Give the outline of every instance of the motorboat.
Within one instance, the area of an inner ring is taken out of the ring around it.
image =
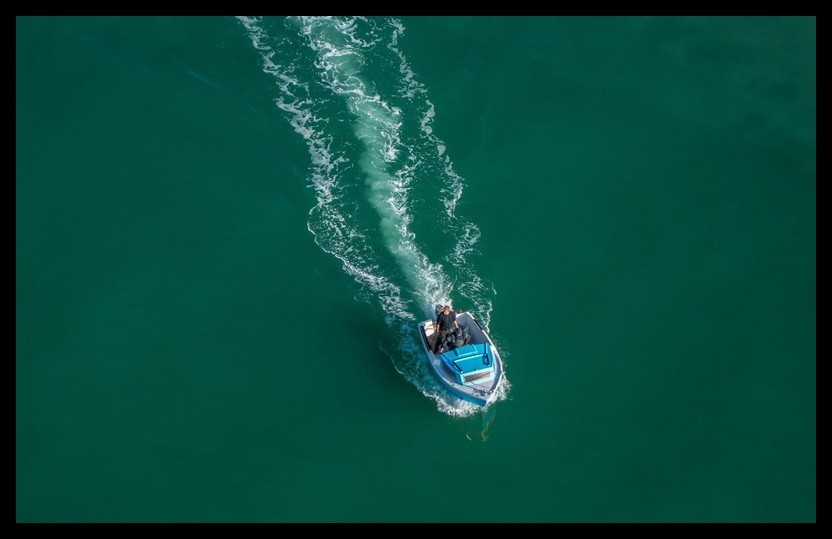
[[[486,406],[496,399],[499,385],[503,377],[503,365],[498,351],[490,337],[472,314],[466,311],[456,311],[456,322],[464,330],[465,338],[461,346],[455,346],[452,342],[447,346],[440,347],[436,354],[433,351],[438,332],[435,326],[435,319],[422,321],[418,325],[422,343],[429,367],[443,386],[456,396],[479,406]],[[443,307],[437,304],[436,309],[437,317]]]

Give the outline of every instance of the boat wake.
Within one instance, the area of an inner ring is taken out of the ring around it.
[[[495,287],[478,276],[472,263],[478,256],[479,228],[456,212],[465,184],[455,171],[445,145],[432,131],[436,110],[397,43],[406,30],[400,20],[356,17],[296,17],[274,20],[257,17],[237,17],[261,57],[262,70],[273,78],[278,91],[274,103],[285,112],[289,123],[305,141],[311,161],[307,179],[317,198],[306,223],[318,246],[341,261],[343,268],[359,285],[358,299],[380,307],[395,343],[380,342],[381,350],[391,358],[394,368],[425,395],[435,400],[439,409],[453,416],[468,416],[482,409],[448,394],[433,377],[425,363],[415,321],[432,317],[435,303],[448,303],[453,294],[488,329]],[[498,400],[505,398],[508,385],[504,383]],[[457,231],[454,237],[442,233],[448,230]]]

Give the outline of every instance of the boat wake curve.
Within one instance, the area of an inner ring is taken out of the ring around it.
[[[479,320],[487,329],[495,288],[477,275],[473,261],[478,257],[479,228],[457,212],[457,205],[464,190],[464,180],[454,170],[444,142],[433,133],[434,106],[398,44],[406,29],[399,19],[351,17],[297,17],[275,20],[252,17],[237,17],[260,56],[262,70],[272,78],[278,91],[274,103],[284,112],[291,127],[305,141],[310,158],[308,181],[316,197],[306,225],[321,249],[339,259],[345,272],[359,284],[358,298],[381,308],[386,323],[396,337],[396,345],[381,345],[399,372],[448,415],[467,416],[480,409],[446,394],[423,363],[414,321],[431,315],[434,303],[448,303],[453,295],[478,315]],[[414,231],[417,225],[424,231],[436,227],[460,232],[447,246],[423,242]],[[433,261],[425,252],[440,247],[446,251]]]

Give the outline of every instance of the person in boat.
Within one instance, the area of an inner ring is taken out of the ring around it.
[[[442,343],[439,349],[439,353],[440,353],[464,346],[470,341],[470,335],[468,332],[466,327],[457,325],[448,335]]]
[[[435,325],[435,331],[438,331],[434,346],[433,352],[436,353],[447,337],[452,333],[454,329],[460,327],[456,321],[456,314],[451,310],[449,305],[445,305],[442,311],[438,314]]]

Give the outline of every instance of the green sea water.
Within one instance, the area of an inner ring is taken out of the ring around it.
[[[23,522],[808,522],[816,521],[816,20],[812,18],[381,17],[364,19],[22,17],[16,24],[16,521]],[[439,387],[423,362],[415,329],[439,301],[472,311],[487,326],[503,356],[507,374],[498,401],[484,411],[456,400]]]

